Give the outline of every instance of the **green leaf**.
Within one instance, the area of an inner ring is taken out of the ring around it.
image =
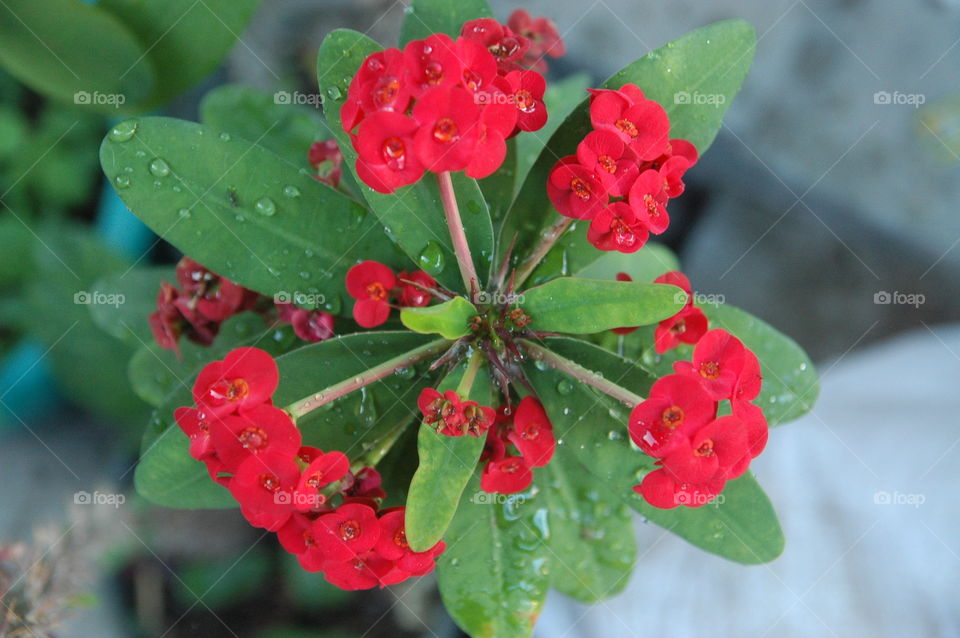
[[[156,310],[156,298],[162,281],[176,283],[173,270],[169,267],[152,267],[131,270],[106,276],[99,279],[88,293],[91,302],[88,306],[94,322],[108,334],[137,347],[153,342],[152,332],[146,318]]]
[[[420,374],[412,367],[311,412],[297,421],[306,445],[314,445],[325,450],[340,450],[354,458],[371,447],[387,432],[410,416],[417,389],[431,381],[430,375]],[[222,490],[206,487],[210,480],[203,465],[189,456],[187,439],[178,429],[173,419],[175,407],[192,404],[192,378],[172,392],[157,410],[144,435],[141,458],[136,473],[136,488],[147,499],[163,506],[189,508],[234,506],[232,500],[219,494]],[[284,406],[362,373],[371,367],[430,343],[430,338],[410,332],[369,332],[340,337],[302,347],[276,358],[280,373],[280,384],[274,395],[275,405]],[[190,491],[205,486],[199,495]]]
[[[412,479],[408,495],[405,526],[408,541],[413,551],[424,551],[434,546],[443,536],[458,509],[464,489],[475,469],[486,439],[468,435],[453,437],[438,433],[433,425],[422,422],[418,437],[419,466]],[[492,385],[485,365],[471,368],[469,363],[465,362],[441,381],[437,389],[442,392],[453,389],[464,399],[488,406],[492,404]]]
[[[176,119],[152,117],[121,123],[108,134],[101,147],[101,164],[128,208],[163,238],[216,273],[268,296],[284,292],[291,297],[298,293],[317,300],[317,305],[332,313],[349,312],[344,282],[347,270],[358,261],[373,255],[388,265],[403,266],[407,261],[392,249],[379,224],[356,202],[312,178],[308,171],[296,172],[276,155],[240,138],[225,139],[216,129]],[[135,125],[135,133],[128,137],[126,133]]]
[[[394,194],[380,194],[361,184],[361,193],[390,236],[417,265],[449,289],[463,291],[464,286],[452,245],[435,175],[427,173],[418,183],[398,189]],[[367,55],[382,49],[380,45],[359,32],[341,29],[331,32],[325,39],[318,55],[318,78],[322,93],[325,97],[324,108],[325,117],[343,153],[347,169],[353,172],[357,158],[348,135],[344,132],[340,123],[340,109],[346,98],[349,82]],[[451,174],[455,193],[476,269],[481,279],[485,280],[491,268],[494,242],[492,224],[487,204],[477,182],[459,172]]]
[[[437,560],[437,576],[441,596],[447,610],[459,626],[473,638],[524,638],[531,635],[550,584],[550,570],[554,556],[546,540],[550,533],[548,504],[536,487],[517,494],[506,496],[488,495],[479,490],[479,479],[477,475],[468,483],[466,493],[474,496],[463,501],[446,535],[448,548]]]
[[[722,119],[743,81],[752,62],[755,45],[755,33],[752,26],[741,20],[728,20],[697,29],[633,62],[603,83],[602,88],[618,89],[625,83],[636,83],[649,98],[658,101],[670,115],[671,137],[687,139],[703,154],[711,144],[722,123]],[[528,253],[544,229],[560,219],[545,196],[546,182],[550,171],[559,158],[575,153],[576,146],[591,129],[588,100],[584,99],[553,136],[529,173],[506,218],[499,239],[499,252],[503,253],[515,233],[518,237],[515,253],[522,258]],[[602,253],[576,250],[568,255],[584,260],[570,265],[572,272],[584,268],[591,259],[598,259]],[[675,97],[683,92],[704,96],[716,96],[717,105],[698,103],[692,96],[690,105]],[[578,241],[584,243],[587,224],[578,224],[576,229],[568,232],[583,236]],[[568,245],[553,248],[561,255]],[[548,255],[547,261],[559,262],[559,257]]]
[[[527,290],[520,295],[520,303],[531,319],[531,328],[540,331],[582,334],[599,332],[625,326],[638,326],[657,322],[676,314],[685,304],[686,296],[680,289],[669,285],[568,278],[560,278]]]
[[[574,276],[593,279],[603,279],[614,280],[619,273],[626,272],[635,282],[650,282],[666,272],[680,270],[680,262],[676,255],[663,244],[653,243],[648,243],[640,250],[631,254],[615,252],[608,252],[581,270],[572,272]],[[532,276],[536,277],[536,270]]]
[[[486,0],[458,0],[454,2],[447,0],[414,0],[406,11],[401,30],[400,41],[401,48],[412,40],[425,38],[434,33],[444,33],[456,39],[460,35],[463,23],[478,18],[491,18],[493,14]]]
[[[762,407],[770,425],[776,425],[797,419],[811,410],[819,393],[819,382],[816,370],[808,355],[796,342],[760,319],[735,307],[724,304],[715,306],[705,306],[704,310],[709,319],[711,328],[722,328],[741,339],[747,347],[753,351],[760,361],[763,378],[761,393],[755,402]]]
[[[65,102],[87,105],[97,110],[116,113],[118,107],[130,107],[145,97],[155,84],[155,75],[142,44],[126,26],[99,6],[91,6],[75,0],[5,0],[0,6],[0,63],[22,82],[40,93]]]
[[[470,333],[470,320],[478,314],[477,309],[463,297],[456,297],[448,301],[437,305],[418,308],[412,307],[402,308],[400,316],[403,325],[416,332],[424,334],[439,334],[445,338],[453,340],[465,336]]]
[[[620,591],[627,585],[636,557],[636,547],[633,525],[629,509],[616,494],[611,494],[597,485],[594,477],[584,470],[568,446],[560,446],[548,466],[537,470],[536,484],[541,487],[549,512],[551,563],[551,587],[582,602],[595,603]]]
[[[514,137],[507,140],[507,153],[501,166],[495,173],[479,181],[479,185],[490,210],[491,218],[495,228],[499,226],[512,201],[514,193],[518,168],[517,142],[518,138]]]
[[[277,103],[274,95],[242,85],[225,85],[216,88],[205,95],[200,105],[200,118],[203,123],[213,128],[242,138],[272,151],[296,169],[308,167],[308,151],[313,142],[330,138],[325,120],[317,110],[303,106]]]
[[[117,16],[138,36],[152,67],[156,70],[157,82],[149,100],[140,106],[140,110],[150,110],[167,102],[204,78],[217,67],[243,31],[259,4],[259,0],[204,0],[198,3],[194,0],[100,0],[98,7]],[[95,47],[102,47],[105,36],[101,34]]]
[[[775,512],[761,489],[749,474],[729,483],[717,502],[698,508],[679,507],[671,510],[659,510],[648,505],[632,488],[641,482],[646,473],[654,469],[654,460],[631,445],[627,430],[628,408],[585,385],[571,382],[559,371],[527,365],[527,376],[548,412],[559,442],[557,455],[564,449],[572,450],[582,465],[596,477],[605,492],[619,495],[627,504],[648,518],[704,550],[744,564],[768,562],[779,555],[783,547],[783,536]],[[636,364],[596,347],[571,339],[551,339],[546,341],[547,346],[593,370],[636,391],[642,389],[623,381],[627,374],[642,374]]]

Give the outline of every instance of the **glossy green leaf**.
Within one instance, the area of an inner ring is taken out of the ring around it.
[[[165,281],[176,284],[173,269],[169,267],[151,267],[116,273],[99,279],[88,293],[88,306],[94,322],[107,333],[138,348],[153,341],[152,333],[147,320],[148,316],[156,310],[156,300],[161,282]]]
[[[380,194],[365,186],[359,188],[367,203],[388,231],[389,235],[419,267],[434,277],[438,282],[452,290],[463,291],[464,285],[453,249],[441,201],[436,175],[427,172],[418,183],[398,189],[394,194]],[[318,55],[318,79],[324,99],[324,113],[329,125],[339,143],[347,169],[353,172],[357,158],[348,135],[344,132],[340,123],[340,109],[346,98],[349,82],[367,55],[383,48],[364,34],[342,29],[331,32],[325,39]],[[463,224],[478,275],[485,282],[492,265],[494,239],[489,209],[477,182],[461,173],[453,173],[452,179]]]
[[[666,272],[680,270],[680,263],[675,253],[663,244],[653,243],[648,243],[640,250],[631,254],[615,252],[608,252],[583,269],[573,272],[573,276],[595,279],[605,279],[614,280],[618,274],[622,272],[628,274],[635,282],[651,282],[656,278]]]
[[[175,119],[154,117],[128,121],[113,127],[101,146],[101,162],[105,172],[128,207],[164,239],[215,272],[270,297],[283,292],[290,297],[300,294],[316,300],[319,307],[334,313],[350,313],[344,282],[347,270],[358,261],[376,254],[378,260],[397,267],[409,263],[392,249],[379,224],[356,202],[312,178],[308,171],[297,172],[271,152],[239,138],[227,137],[210,127]]]
[[[752,26],[741,20],[728,20],[697,29],[633,62],[603,83],[601,87],[617,89],[627,82],[637,84],[649,98],[656,100],[668,111],[671,123],[671,137],[687,139],[697,147],[701,154],[707,150],[721,126],[723,117],[740,87],[752,62],[755,45],[755,33]],[[526,256],[542,231],[560,219],[545,196],[545,185],[550,171],[559,158],[575,153],[576,146],[591,129],[589,117],[588,100],[584,99],[553,136],[530,171],[505,220],[499,239],[499,251],[503,251],[516,233],[518,258]],[[554,248],[560,254],[567,248],[568,256],[584,260],[569,267],[575,272],[602,255],[601,251],[570,250],[568,245]],[[584,236],[577,240],[584,243],[587,224],[580,223],[571,233]],[[557,263],[559,258],[547,256]]]
[[[143,45],[145,54],[157,75],[155,89],[139,110],[149,110],[165,103],[201,80],[215,69],[242,33],[259,4],[258,0],[124,0],[100,0],[98,7],[117,16],[136,34]],[[96,46],[102,46],[102,36]]]
[[[632,520],[629,509],[616,494],[611,494],[596,484],[596,479],[581,466],[569,446],[560,446],[548,466],[537,470],[536,484],[544,491],[541,497],[546,503],[549,510],[551,565],[551,587],[582,602],[595,603],[620,591],[627,585],[636,557],[636,545]]]
[[[430,376],[419,373],[414,366],[341,398],[300,418],[298,422],[306,445],[314,445],[325,450],[340,450],[354,458],[367,451],[385,434],[408,418],[415,409],[416,388],[431,381]],[[277,358],[281,382],[274,396],[275,405],[284,406],[338,383],[352,378],[371,367],[407,353],[432,341],[430,337],[408,332],[371,332],[335,338],[299,348]],[[187,439],[177,428],[172,417],[175,407],[192,404],[192,378],[177,388],[154,413],[154,418],[144,435],[141,459],[137,469],[137,489],[146,498],[160,505],[189,508],[207,506],[205,499],[209,499],[209,506],[229,506],[229,502],[217,498],[218,490],[204,489],[202,497],[185,491],[185,486],[195,486],[210,482],[204,467],[189,456]]]
[[[444,33],[454,38],[460,36],[462,25],[472,19],[494,17],[486,0],[458,0],[454,2],[449,0],[414,0],[406,10],[403,24],[401,29],[400,42],[401,47],[412,40],[425,38],[434,33]]]
[[[426,307],[408,307],[401,310],[400,317],[404,326],[416,332],[424,334],[438,334],[447,339],[457,339],[470,333],[470,320],[478,314],[477,309],[463,297],[456,297],[446,302]]]
[[[577,334],[594,333],[625,326],[638,326],[657,322],[676,314],[685,304],[686,296],[680,289],[669,285],[568,278],[560,278],[527,290],[520,295],[520,304],[531,318],[531,330]]]
[[[146,57],[146,48],[124,24],[99,6],[91,6],[75,0],[5,0],[0,6],[0,63],[26,85],[41,93],[62,101],[79,104],[101,111],[116,113],[119,108],[128,108],[143,99],[155,85],[154,69]]]
[[[405,526],[408,541],[413,551],[424,551],[434,546],[444,535],[460,505],[464,489],[475,469],[484,445],[484,437],[463,436],[453,437],[438,433],[434,425],[422,423],[418,434],[418,449],[419,465],[412,479],[408,495]],[[441,392],[454,389],[464,399],[488,406],[492,404],[492,385],[485,365],[480,366],[472,377],[467,375],[469,363],[465,362],[442,380],[437,389]]]
[[[551,533],[548,508],[549,504],[536,487],[514,495],[492,495],[481,492],[476,474],[467,486],[466,495],[446,535],[447,549],[437,560],[437,576],[441,596],[447,610],[459,626],[473,638],[525,638],[531,635],[550,584],[550,573],[554,557],[547,540]]]
[[[527,375],[548,413],[559,442],[558,455],[563,448],[573,451],[580,463],[596,477],[605,491],[616,494],[641,514],[704,550],[744,564],[768,563],[781,553],[784,541],[776,514],[760,487],[749,474],[729,483],[716,503],[697,508],[678,507],[667,511],[652,508],[632,490],[654,466],[654,460],[631,445],[627,429],[629,408],[585,385],[572,382],[559,371],[527,365]],[[625,379],[627,374],[639,369],[634,363],[598,348],[572,339],[546,341],[553,350],[564,349],[564,355],[611,379]]]

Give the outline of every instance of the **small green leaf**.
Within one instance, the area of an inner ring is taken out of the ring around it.
[[[408,542],[414,551],[424,551],[434,546],[443,536],[458,509],[464,488],[474,471],[484,446],[484,438],[467,435],[453,437],[438,433],[434,425],[423,423],[420,428],[418,438],[419,465],[409,489],[405,522]],[[454,390],[464,399],[488,406],[492,403],[492,387],[485,364],[478,366],[475,358],[472,364],[465,362],[444,379],[438,387],[438,391]]]
[[[187,437],[174,427],[168,429],[148,447],[144,449],[134,475],[134,485],[138,493],[147,500],[162,506],[183,509],[224,509],[236,507],[237,503],[227,489],[212,481],[203,464],[189,456]],[[172,410],[168,417],[171,424],[173,420]]]
[[[156,298],[162,281],[176,283],[172,267],[153,267],[131,270],[127,272],[109,275],[98,280],[88,292],[92,303],[88,306],[94,321],[99,327],[112,336],[137,347],[153,342],[153,336],[146,317],[156,310]]]
[[[676,314],[686,303],[686,295],[678,288],[670,285],[567,278],[560,278],[527,290],[520,295],[520,304],[531,318],[531,328],[540,331],[582,334],[599,332],[619,327],[651,324]]]
[[[721,126],[723,116],[739,90],[752,62],[756,39],[753,27],[742,20],[728,20],[697,29],[631,63],[602,84],[603,88],[619,89],[625,83],[636,83],[649,98],[661,104],[670,116],[672,138],[686,139],[694,144],[702,155],[707,150]],[[545,196],[546,182],[550,171],[559,158],[575,153],[577,145],[590,130],[589,103],[584,94],[583,100],[551,138],[526,178],[504,222],[498,241],[498,254],[502,254],[516,234],[516,255],[526,257],[542,231],[560,219]],[[566,240],[564,245],[556,246],[545,259],[552,263],[565,262],[573,273],[602,256],[602,251],[568,250],[573,240]],[[587,224],[581,222],[567,233],[579,235],[578,244],[584,244]],[[689,104],[684,96],[690,96]]]
[[[447,0],[414,0],[406,10],[403,24],[401,29],[400,42],[401,47],[413,40],[425,38],[434,33],[444,33],[455,39],[460,35],[462,26],[465,22],[479,18],[492,18],[493,14],[486,0],[458,0],[454,2]]]
[[[478,314],[477,309],[463,297],[456,297],[448,301],[437,305],[418,308],[412,307],[402,308],[400,316],[403,325],[416,332],[424,334],[439,334],[445,338],[453,340],[467,335],[470,331],[470,320]]]
[[[125,121],[108,133],[100,150],[104,171],[127,206],[160,236],[213,271],[251,289],[271,297],[284,291],[290,298],[298,293],[316,299],[320,308],[335,313],[350,313],[344,282],[347,270],[357,261],[376,254],[379,261],[399,268],[410,263],[392,248],[381,227],[358,203],[314,179],[307,170],[297,171],[273,153],[243,139],[230,137],[210,127],[175,119],[152,117]]]
[[[357,179],[361,193],[390,236],[411,259],[448,289],[463,291],[464,284],[453,248],[440,196],[436,175],[427,172],[419,182],[399,189],[393,194],[377,193]],[[318,55],[318,79],[324,98],[324,114],[344,156],[344,164],[349,171],[354,171],[357,157],[349,137],[343,130],[340,121],[340,108],[346,99],[349,82],[367,55],[383,49],[378,43],[355,31],[340,29],[332,32],[325,38]],[[491,269],[494,244],[493,229],[488,206],[477,182],[458,172],[451,175],[461,217],[478,275],[485,281]]]
[[[157,82],[149,100],[140,106],[140,111],[149,110],[167,102],[204,78],[217,67],[243,31],[259,4],[258,0],[170,0],[100,0],[98,7],[119,17],[139,38],[145,49],[145,55],[157,74]],[[94,50],[103,46],[104,34],[100,34]]]
[[[551,587],[582,602],[595,603],[620,591],[627,585],[636,557],[636,547],[633,524],[629,509],[616,494],[612,494],[597,486],[594,477],[584,470],[568,446],[560,446],[549,464],[537,472],[537,485],[541,486],[549,511],[551,564]]]
[[[146,49],[126,25],[99,6],[93,6],[74,0],[6,0],[0,4],[0,63],[21,81],[38,92],[59,100],[113,113],[119,108],[129,108],[144,98],[155,85],[156,79],[152,66],[146,58]]]
[[[274,94],[259,91],[243,85],[224,85],[214,89],[205,95],[200,105],[200,117],[202,122],[212,128],[235,135],[264,147],[278,155],[296,169],[308,167],[308,151],[313,142],[330,138],[325,120],[316,109],[298,105],[278,103]]]
[[[549,504],[536,487],[514,495],[486,494],[480,490],[478,474],[467,485],[464,500],[448,530],[448,548],[437,560],[437,575],[440,593],[446,609],[461,628],[473,638],[526,638],[531,635],[549,587],[551,565],[556,558],[546,541],[552,532],[549,521]]]

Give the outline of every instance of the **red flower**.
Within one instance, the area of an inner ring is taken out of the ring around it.
[[[660,168],[659,173],[662,180],[664,193],[671,198],[677,197],[683,193],[685,188],[682,178],[691,165],[685,157],[675,156],[667,159]]]
[[[477,123],[477,141],[475,150],[465,171],[468,176],[477,179],[481,179],[490,175],[502,165],[507,153],[506,138],[513,133],[517,120],[517,110],[509,101],[509,85],[500,77],[494,79],[491,90],[476,94],[475,98],[479,101],[482,97],[485,102],[480,112],[480,117]]]
[[[334,335],[334,317],[329,313],[317,310],[308,311],[303,309],[297,309],[290,319],[295,333],[299,338],[312,343],[320,342],[330,338]]]
[[[519,492],[529,487],[533,480],[533,474],[529,466],[523,457],[509,456],[501,460],[488,463],[483,470],[481,477],[481,489],[489,493],[497,493],[510,494]]]
[[[294,501],[295,508],[304,512],[318,509],[326,504],[326,498],[319,493],[321,489],[344,478],[349,472],[349,460],[342,452],[332,451],[315,455],[308,466],[301,475],[297,484]]]
[[[302,445],[300,432],[285,412],[268,404],[261,404],[238,414],[226,416],[221,420],[212,422],[210,429],[210,436],[217,455],[228,471],[235,471],[241,463],[251,456],[269,453],[294,457]]]
[[[392,562],[381,557],[375,552],[369,551],[346,560],[328,560],[323,563],[324,576],[330,583],[343,590],[352,591],[372,588],[378,585],[382,587],[390,583],[385,580],[393,567]]]
[[[696,381],[687,377],[675,374],[663,377],[654,383],[647,399],[636,406],[629,417],[629,430],[632,440],[647,454],[654,457],[664,457],[686,441],[691,434],[715,418],[717,405]]]
[[[546,88],[546,81],[540,73],[530,70],[516,70],[506,74],[505,79],[509,86],[509,93],[517,112],[517,121],[516,126],[522,131],[535,131],[541,129],[549,118],[543,99]]]
[[[178,341],[183,329],[183,319],[175,303],[179,291],[168,282],[162,282],[157,297],[157,310],[148,317],[148,322],[151,328],[155,341],[162,348],[176,351],[179,355]]]
[[[336,141],[330,140],[314,142],[311,146],[308,153],[308,160],[310,164],[318,174],[314,176],[318,181],[328,184],[334,188],[338,188],[342,174],[343,155]]]
[[[192,458],[202,461],[216,457],[216,451],[213,446],[210,437],[209,426],[200,410],[190,407],[177,407],[174,412],[174,418],[179,428],[188,436],[190,443],[189,452]]]
[[[232,350],[222,361],[214,361],[203,368],[197,377],[193,389],[193,395],[196,405],[211,416],[221,416],[235,412],[240,409],[247,409],[269,401],[279,382],[279,371],[273,358],[265,351],[250,347],[243,347]]]
[[[276,533],[281,546],[288,552],[297,555],[304,554],[311,548],[315,546],[315,542],[312,529],[313,520],[302,514],[294,513],[284,525]],[[314,569],[304,566],[308,571],[319,571],[319,565]]]
[[[376,191],[383,193],[392,193],[395,189],[417,182],[426,170],[414,150],[414,136],[420,128],[412,118],[397,112],[384,111],[374,113],[364,119],[354,140],[354,147],[358,154],[356,165],[357,173],[361,180]]]
[[[523,58],[530,46],[530,41],[523,36],[515,33],[508,27],[491,18],[481,18],[465,22],[460,33],[465,38],[479,42],[494,56],[500,69],[506,71],[512,69]]]
[[[698,308],[688,307],[672,317],[660,322],[655,330],[654,337],[654,346],[657,353],[662,354],[678,346],[682,343],[693,344],[697,343],[708,330],[708,320],[705,314]]]
[[[713,399],[718,401],[732,397],[735,385],[744,366],[745,349],[739,339],[722,329],[715,329],[706,333],[697,344],[694,350],[692,362],[680,361],[674,363],[675,372],[696,379]]]
[[[192,323],[201,324],[206,321],[222,322],[240,310],[246,299],[246,289],[216,274],[189,258],[185,257],[177,264],[175,274],[183,292],[174,301],[185,318]]]
[[[759,361],[754,353],[750,350],[745,348],[744,357],[744,364],[736,383],[733,394],[733,399],[743,401],[751,401],[757,398],[761,390],[762,384],[762,375]]]
[[[356,558],[376,545],[380,535],[380,526],[374,509],[368,505],[357,503],[345,503],[331,513],[320,516],[314,524],[314,535],[319,548],[329,560],[344,561]]]
[[[453,86],[459,83],[461,67],[457,55],[454,41],[445,34],[433,34],[423,40],[415,40],[408,43],[404,50],[408,80],[415,98],[419,98],[432,88],[440,86]]]
[[[447,390],[442,394],[434,388],[424,388],[418,399],[418,406],[424,417],[424,422],[428,424],[439,423],[438,431],[448,424],[455,423],[461,414],[460,407],[461,401],[459,396],[454,390]]]
[[[486,406],[480,406],[476,401],[466,401],[459,405],[459,426],[445,428],[441,433],[453,436],[459,436],[466,434],[477,437],[485,434],[495,421],[496,413],[493,408]]]
[[[441,553],[445,547],[443,541],[438,542],[434,547],[423,552],[413,552],[408,545],[405,532],[405,507],[385,511],[379,518],[381,531],[379,539],[375,547],[375,551],[384,558],[396,562],[398,568],[408,575],[421,576],[431,571],[434,566],[434,558]]]
[[[626,196],[639,173],[637,162],[628,153],[625,143],[616,135],[608,131],[591,131],[577,147],[577,156],[579,163],[593,172],[611,196],[616,197]]]
[[[470,164],[480,131],[479,126],[480,110],[472,94],[460,87],[437,87],[427,92],[414,104],[413,117],[419,125],[414,142],[417,155],[425,166],[433,172],[456,171],[463,170]]]
[[[521,62],[525,66],[545,72],[547,65],[543,59],[545,55],[556,58],[565,54],[565,45],[555,24],[550,20],[544,17],[532,18],[525,9],[517,9],[509,16],[507,24],[515,32],[530,40],[530,47]]]
[[[633,253],[640,249],[646,242],[649,236],[649,232],[636,216],[632,208],[624,202],[620,201],[611,204],[599,210],[591,222],[587,232],[587,238],[596,248],[606,251],[616,250],[625,253]]]
[[[382,478],[378,471],[372,467],[364,467],[355,474],[348,474],[346,478],[352,481],[346,488],[342,490],[345,497],[357,498],[380,499],[386,498],[386,494],[381,487],[382,482]]]
[[[552,426],[540,401],[532,396],[526,396],[519,404],[514,415],[513,428],[508,435],[508,439],[517,447],[526,462],[532,467],[541,467],[548,464],[554,453],[556,444]]]
[[[688,443],[682,444],[663,458],[662,465],[677,481],[689,483],[702,483],[717,478],[725,478],[728,471],[750,457],[745,425],[736,416],[723,416],[697,430],[690,439]]]
[[[457,56],[461,65],[461,86],[472,93],[490,90],[497,75],[497,61],[485,46],[477,40],[461,37],[456,42]]]
[[[608,201],[607,193],[602,184],[593,172],[579,164],[576,156],[569,156],[559,160],[550,173],[547,184],[548,198],[561,215],[577,219],[591,219]]]
[[[301,472],[292,455],[268,453],[252,456],[241,463],[228,487],[232,495],[240,504],[242,513],[251,525],[272,531],[276,531],[283,527],[294,513],[292,496]]]
[[[633,209],[638,219],[648,228],[651,233],[659,234],[665,231],[669,225],[669,218],[666,207],[667,197],[663,189],[663,182],[658,171],[651,169],[641,172],[630,188],[628,197],[630,205]]]
[[[656,102],[645,99],[636,87],[628,88],[628,84],[619,91],[604,91],[595,93],[590,103],[590,114],[593,127],[598,130],[607,130],[616,134],[627,144],[640,160],[651,161],[661,156],[666,148],[669,137],[669,119],[663,108]],[[636,88],[634,95],[629,94]]]
[[[421,270],[412,272],[400,271],[397,276],[400,288],[399,298],[398,300],[400,305],[406,307],[424,307],[430,304],[432,297],[430,293],[415,285],[415,283],[426,288],[435,288],[437,284],[434,278],[427,273]],[[405,283],[408,281],[413,283]]]
[[[396,278],[392,270],[379,262],[371,261],[365,261],[350,268],[346,276],[346,286],[348,294],[356,300],[353,309],[353,316],[359,325],[365,328],[371,328],[381,325],[388,319],[390,312],[389,298],[391,290],[396,286]]]
[[[732,403],[733,414],[745,424],[750,458],[758,456],[764,449],[767,443],[769,430],[767,421],[762,409],[751,402],[734,399]]]
[[[721,478],[706,483],[698,484],[681,483],[676,480],[664,469],[657,469],[647,474],[640,485],[634,487],[634,491],[642,495],[652,506],[663,509],[670,509],[680,505],[693,508],[702,506],[708,503],[723,490],[725,483]]]
[[[347,96],[357,101],[362,110],[368,114],[382,110],[391,110],[401,114],[408,108],[411,95],[411,86],[405,79],[406,67],[404,54],[398,48],[388,48],[368,56],[351,82]]]

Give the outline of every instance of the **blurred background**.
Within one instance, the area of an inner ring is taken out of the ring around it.
[[[517,6],[554,19],[567,43],[567,56],[550,64],[553,80],[584,71],[595,84],[641,54],[708,22],[739,16],[755,25],[759,39],[755,64],[713,147],[687,176],[688,192],[670,207],[674,221],[665,241],[679,253],[694,286],[758,315],[797,340],[818,361],[823,396],[810,416],[772,433],[769,449],[754,466],[781,517],[789,545],[772,565],[744,568],[703,553],[651,525],[638,525],[641,560],[625,593],[591,608],[551,595],[537,632],[542,636],[954,636],[960,635],[960,612],[951,601],[960,581],[960,517],[956,499],[960,355],[960,7],[956,0],[767,0],[670,1],[608,0],[510,2],[490,1],[501,21]],[[98,329],[83,297],[102,279],[141,264],[173,262],[178,256],[127,213],[99,172],[98,146],[115,115],[76,104],[42,77],[9,74],[17,55],[0,47],[0,477],[0,590],[25,585],[39,614],[72,610],[55,636],[111,638],[115,636],[303,638],[460,635],[442,610],[429,579],[389,591],[346,594],[301,571],[235,512],[185,512],[159,509],[136,497],[130,481],[150,407],[128,389],[127,364],[137,344]],[[206,19],[224,42],[210,45],[217,58],[198,62],[194,82],[160,77],[152,98],[152,111],[196,121],[200,97],[218,85],[240,82],[265,91],[315,91],[315,52],[328,30],[354,27],[385,43],[395,42],[405,3],[376,0],[275,0],[249,3],[249,14],[232,24],[200,0],[171,5],[174,26]],[[18,18],[0,1],[0,38]],[[135,10],[133,0],[104,3]]]

